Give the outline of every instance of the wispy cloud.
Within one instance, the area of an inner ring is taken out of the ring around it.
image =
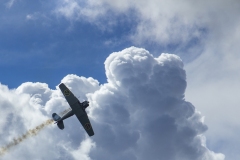
[[[238,0],[232,0],[228,2],[221,0],[220,1],[216,0],[210,2],[205,0],[200,2],[193,3],[187,0],[176,1],[172,0],[168,1],[169,2],[151,0],[149,1],[110,1],[102,0],[100,1],[90,0],[82,2],[73,0],[69,1],[63,0],[65,1],[61,1],[61,5],[57,6],[55,10],[60,14],[70,19],[81,20],[91,21],[91,23],[99,25],[104,18],[108,17],[109,21],[113,21],[110,17],[109,13],[113,13],[112,16],[123,14],[127,14],[130,18],[132,14],[135,14],[133,18],[138,19],[138,23],[128,36],[134,43],[142,45],[147,42],[155,43],[162,46],[175,45],[177,50],[177,54],[183,53],[188,54],[194,54],[190,52],[198,52],[195,54],[200,54],[208,45],[209,43],[213,43],[219,40],[219,38],[223,40],[227,43],[224,39],[226,33],[230,33],[237,28],[239,28],[239,24],[236,18],[239,19],[235,15],[239,14],[239,5]],[[105,27],[112,27],[107,25],[106,21],[102,21],[105,25]],[[191,45],[194,40],[196,44],[191,46]],[[235,37],[235,33],[230,34]],[[182,51],[178,49],[184,48]],[[200,43],[196,43],[197,40]]]
[[[7,9],[8,8],[11,8],[16,0],[9,0],[6,4]]]

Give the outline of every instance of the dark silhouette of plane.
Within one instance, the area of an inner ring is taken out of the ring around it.
[[[71,110],[62,117],[55,113],[51,114],[55,122],[56,121],[58,127],[63,130],[64,129],[64,125],[63,120],[68,118],[74,115],[76,115],[76,116],[83,127],[86,131],[89,136],[93,136],[94,135],[94,131],[93,130],[90,122],[86,112],[85,109],[89,106],[89,102],[87,101],[85,101],[81,103],[74,95],[65,85],[64,83],[60,83],[62,84],[58,85],[70,106],[72,110]]]

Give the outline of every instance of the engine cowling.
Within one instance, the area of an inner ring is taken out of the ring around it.
[[[88,101],[84,101],[82,104],[83,108],[85,109],[89,106],[89,102]]]

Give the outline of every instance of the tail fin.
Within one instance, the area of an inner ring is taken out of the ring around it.
[[[64,129],[64,125],[63,121],[59,121],[58,120],[57,125],[59,128],[59,129],[63,130]]]
[[[58,114],[54,113],[53,112],[52,116],[55,121],[59,121],[61,118]]]
[[[55,122],[56,120],[57,125],[59,128],[59,129],[63,130],[64,128],[64,124],[62,119],[61,121],[61,118],[58,114],[54,113],[53,112],[52,116],[54,120]]]

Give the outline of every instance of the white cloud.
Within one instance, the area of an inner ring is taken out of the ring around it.
[[[88,156],[92,148],[96,147],[95,142],[94,144],[90,138],[87,138],[83,141],[82,141],[78,150],[74,150],[72,153],[75,159],[88,160],[92,159]]]
[[[206,122],[210,129],[206,136],[210,139],[210,143],[211,148],[218,148],[218,150],[224,152],[228,159],[238,159],[240,156],[236,146],[239,146],[239,140],[238,136],[239,130],[238,128],[239,124],[239,120],[237,119],[239,111],[239,105],[240,101],[239,97],[240,75],[238,71],[240,69],[239,62],[240,60],[236,49],[234,52],[228,52],[225,50],[217,52],[218,55],[213,55],[213,49],[211,53],[205,52],[204,54],[192,63],[187,65],[186,68],[188,75],[188,87],[186,93],[186,99],[192,102],[197,105],[196,106],[206,117]],[[231,50],[230,48],[227,49]]]
[[[84,20],[94,22],[92,21],[97,19],[96,18],[102,15],[105,15],[107,10],[106,11],[106,7],[102,6],[102,2],[100,1],[90,0],[86,1],[78,0],[61,0],[59,3],[59,4],[54,11],[57,15],[61,15],[65,17],[70,20],[79,20],[86,19]]]
[[[1,137],[0,146],[3,147],[11,143],[15,139],[26,133],[26,131],[35,127],[50,118],[52,113],[55,112],[59,113],[68,108],[69,107],[59,90],[53,90],[49,89],[47,84],[36,82],[38,83],[26,82],[19,86],[17,89],[9,90],[8,87],[1,84],[0,94],[1,98],[0,102],[1,106],[1,112],[0,131]],[[65,132],[62,132],[53,124],[41,131],[40,131],[38,135],[34,137],[30,137],[14,147],[10,147],[6,154],[1,155],[1,159],[8,160],[15,159],[17,156],[19,160],[30,159],[74,159],[74,151],[76,151],[79,145],[81,150],[80,140],[85,138],[85,136],[83,131],[76,127],[80,123],[75,119],[73,118],[65,121],[66,126]],[[77,77],[73,75],[68,75],[63,80],[67,85],[69,81],[72,84],[77,83],[76,87],[85,88],[84,94],[94,92],[94,87],[99,87],[97,81],[91,78]],[[82,157],[86,157],[93,144],[92,142],[86,139],[83,143],[86,146],[90,145],[88,150],[82,150]],[[75,77],[74,82],[71,82],[73,77]],[[72,123],[72,125],[68,125],[68,123]]]
[[[45,18],[46,20],[46,16],[45,16],[42,14],[38,12],[34,12],[36,13],[28,14],[26,16],[26,20],[29,20],[27,21],[32,20],[36,20],[40,18]]]
[[[56,13],[59,13],[67,18],[72,19],[78,19],[81,17],[86,17],[85,20],[89,20],[90,19],[92,23],[99,23],[100,20],[106,17],[111,17],[108,15],[110,10],[115,14],[130,14],[129,10],[135,10],[137,18],[139,19],[139,23],[135,29],[134,35],[128,35],[136,42],[141,43],[145,41],[150,41],[157,42],[161,44],[178,43],[182,44],[187,43],[194,38],[200,38],[203,29],[212,31],[217,26],[222,23],[216,19],[220,16],[227,18],[222,11],[226,6],[228,11],[234,9],[235,12],[237,12],[237,7],[233,8],[229,3],[233,4],[239,2],[236,0],[232,0],[231,2],[221,1],[202,1],[192,3],[191,1],[185,0],[177,1],[171,0],[167,2],[163,1],[149,0],[151,1],[118,1],[120,0],[115,1],[103,0],[99,1],[93,0],[84,1],[78,0],[62,0],[60,4],[56,9]],[[213,19],[216,23],[216,24],[212,22]],[[110,21],[113,19],[109,19]]]
[[[55,125],[51,125],[40,132],[37,136],[27,139],[4,155],[1,158],[5,160],[9,160],[16,156],[20,159],[77,159],[81,158],[86,160],[95,159],[127,159],[131,160],[136,159],[140,160],[151,159],[157,159],[182,160],[202,159],[211,160],[220,160],[224,159],[224,155],[209,150],[206,146],[205,138],[203,134],[207,129],[202,117],[192,104],[184,100],[184,95],[186,84],[186,77],[182,61],[178,56],[164,53],[155,59],[146,49],[131,47],[122,51],[113,53],[109,56],[105,62],[105,66],[108,82],[99,86],[98,81],[91,78],[79,77],[75,75],[69,75],[63,78],[63,82],[71,89],[76,96],[81,95],[80,100],[87,98],[91,102],[88,111],[95,133],[94,137],[88,138],[76,118],[72,117],[64,121],[65,127],[64,131],[59,130]],[[0,145],[2,146],[20,134],[51,117],[52,112],[60,112],[69,107],[58,88],[54,90],[49,89],[47,84],[26,82],[14,90],[9,90],[7,86],[1,85],[0,89],[1,101],[0,99],[2,115],[0,130],[1,138]]]
[[[161,157],[165,159],[224,159],[224,155],[212,153],[206,148],[201,135],[206,130],[206,126],[202,122],[202,117],[191,104],[183,100],[185,87],[186,87],[185,74],[181,60],[177,56],[168,54],[163,54],[157,58],[155,58],[145,50],[132,47],[122,51],[111,54],[105,62],[106,73],[108,80],[108,84],[106,84],[98,91],[93,95],[92,100],[96,101],[98,107],[92,111],[92,116],[96,118],[94,124],[99,132],[96,136],[96,149],[92,153],[93,158],[108,159],[116,159],[117,156],[120,159],[157,159]]]
[[[134,14],[134,19],[137,19],[137,23],[128,36],[135,44],[143,44],[147,42],[153,42],[159,45],[166,46],[170,44],[179,46],[175,49],[177,54],[184,53],[193,54],[194,51],[197,56],[205,49],[213,46],[208,46],[209,43],[213,44],[217,43],[225,45],[236,43],[235,38],[239,37],[239,17],[235,16],[240,14],[240,4],[238,0],[232,0],[228,1],[222,0],[212,0],[211,2],[206,0],[200,1],[179,0],[181,1],[169,0],[168,2],[156,0],[145,1],[141,0],[135,1],[127,1],[119,0],[115,1],[103,0],[98,1],[94,0],[80,1],[82,0],[62,0],[60,4],[56,7],[55,12],[70,19],[90,21],[92,23],[96,24],[103,29],[104,25],[107,30],[111,29],[111,25],[117,25],[118,21],[111,17],[119,14],[123,14],[127,17],[132,17]],[[230,39],[224,38],[229,35]],[[193,41],[198,41],[196,45]]]

